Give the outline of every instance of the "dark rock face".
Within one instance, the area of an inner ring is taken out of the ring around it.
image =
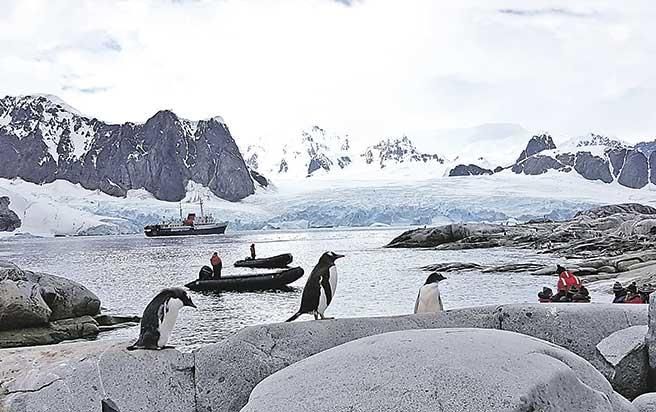
[[[416,162],[424,162],[422,163],[435,162],[439,164],[444,164],[444,159],[435,154],[419,153],[412,142],[406,135],[401,138],[383,140],[377,144],[366,149],[362,156],[367,164],[371,164],[375,162],[379,163],[381,168],[385,167],[389,164],[397,163]]]
[[[494,169],[493,173],[498,173],[504,170],[504,168],[500,166],[498,166]]]
[[[449,176],[459,176],[482,175],[490,175],[494,173],[491,170],[483,168],[473,164],[466,165],[462,164],[459,164],[449,171]]]
[[[589,152],[579,152],[576,157],[574,168],[580,175],[589,180],[600,180],[606,183],[610,183],[614,180],[610,172],[608,162],[604,159],[593,155]]]
[[[568,153],[563,153],[556,155],[555,158],[564,165],[570,166],[574,166],[575,165],[576,157],[574,154]]]
[[[613,175],[616,177],[619,176],[621,170],[624,165],[628,150],[625,148],[620,149],[613,149],[608,151],[607,154],[611,163],[613,171]]]
[[[556,147],[551,136],[547,134],[543,134],[534,136],[530,139],[525,150],[521,153],[516,162],[516,164],[542,151],[546,150],[555,149]]]
[[[124,196],[127,190],[144,188],[160,200],[177,201],[184,197],[187,183],[192,181],[205,185],[217,196],[230,201],[236,201],[254,193],[254,186],[242,156],[226,125],[218,118],[193,122],[179,118],[171,111],[160,111],[142,125],[128,123],[113,125],[84,117],[42,95],[22,97],[6,97],[0,101],[0,119],[4,119],[0,131],[0,177],[11,178],[19,177],[27,181],[39,184],[61,179],[80,184],[87,189],[97,189],[114,196]]]
[[[655,151],[653,152],[652,152],[649,158],[650,179],[651,183],[656,185],[656,151]]]
[[[636,189],[644,187],[648,182],[648,167],[649,167],[647,159],[644,154],[636,150],[632,150],[627,153],[627,155],[624,166],[619,176],[618,181],[621,185]]]
[[[269,182],[267,178],[258,173],[257,171],[250,169],[249,171],[251,176],[254,181],[262,187],[267,187],[269,186]]]
[[[556,170],[564,170],[566,166],[561,163],[557,160],[549,156],[539,155],[534,155],[526,159],[523,162],[514,164],[511,170],[515,173],[523,173],[527,175],[537,175],[545,173],[549,170],[555,169]]]
[[[17,214],[13,211],[9,209],[10,199],[3,195],[0,199],[0,231],[7,231],[11,232],[20,227],[22,223]]]

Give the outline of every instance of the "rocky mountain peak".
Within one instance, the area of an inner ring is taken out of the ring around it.
[[[35,96],[6,97],[0,101],[0,177],[11,178],[19,177],[27,181],[40,184],[63,179],[92,190],[97,189],[114,196],[124,196],[128,190],[144,188],[160,200],[177,201],[185,197],[187,183],[191,181],[207,186],[216,195],[227,200],[239,200],[253,193],[254,185],[245,163],[227,127],[220,118],[198,121],[190,121],[180,118],[170,110],[160,110],[144,123],[109,124],[85,117],[57,98],[39,95]]]
[[[444,159],[435,154],[420,153],[416,148],[408,136],[405,135],[399,138],[390,138],[381,141],[377,144],[366,149],[362,156],[367,164],[378,163],[382,169],[391,164],[409,162],[435,162],[440,164],[444,164]]]
[[[535,135],[531,137],[526,147],[519,156],[515,163],[521,162],[529,157],[530,157],[545,150],[549,150],[557,148],[551,136],[551,135],[544,133],[539,135]]]

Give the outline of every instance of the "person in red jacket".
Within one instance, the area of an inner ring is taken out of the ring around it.
[[[580,289],[581,285],[579,278],[565,268],[560,265],[557,265],[556,272],[559,276],[557,284],[558,293],[552,297],[552,302],[557,302],[570,301],[572,297],[568,295],[573,286],[577,291]]]
[[[214,278],[219,279],[221,276],[222,266],[222,262],[220,257],[219,257],[217,252],[214,252],[210,260],[211,266],[212,264]]]

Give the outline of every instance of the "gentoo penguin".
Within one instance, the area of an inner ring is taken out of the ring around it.
[[[414,310],[414,314],[421,313],[436,313],[443,310],[443,306],[438,285],[440,281],[447,279],[437,272],[429,275],[424,285],[420,289],[417,298]]]
[[[301,305],[299,311],[289,318],[286,322],[290,322],[296,319],[303,314],[312,313],[316,319],[320,318],[325,320],[324,312],[333,299],[336,290],[337,282],[337,273],[335,263],[336,260],[345,256],[331,252],[327,252],[322,255],[317,264],[312,271],[306,283],[302,296]]]
[[[166,288],[159,292],[151,301],[145,309],[142,317],[140,335],[137,341],[131,346],[127,348],[128,350],[141,349],[164,349],[177,319],[178,311],[184,306],[196,307],[186,292],[186,291],[180,288]]]

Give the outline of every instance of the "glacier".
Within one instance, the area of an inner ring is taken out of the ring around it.
[[[238,202],[228,202],[217,197],[207,188],[192,182],[188,184],[185,198],[180,202],[168,202],[156,199],[143,189],[128,191],[127,197],[113,197],[99,191],[89,191],[76,184],[61,180],[39,185],[16,179],[0,179],[0,196],[9,196],[12,208],[24,223],[16,232],[1,234],[4,238],[29,234],[41,236],[74,235],[96,235],[140,233],[145,225],[178,217],[182,208],[184,214],[198,211],[198,202],[203,199],[206,212],[229,223],[228,230],[290,229],[349,226],[404,226],[442,224],[453,222],[502,222],[513,223],[538,218],[558,220],[569,218],[579,210],[603,204],[635,202],[656,206],[656,186],[652,185],[639,190],[629,189],[614,182],[610,184],[587,180],[576,174],[553,171],[537,176],[518,175],[509,171],[487,176],[444,177],[440,174],[413,173],[414,168],[403,168],[373,175],[359,174],[355,171],[314,175],[310,178],[279,180],[266,189],[258,188],[255,194]]]

